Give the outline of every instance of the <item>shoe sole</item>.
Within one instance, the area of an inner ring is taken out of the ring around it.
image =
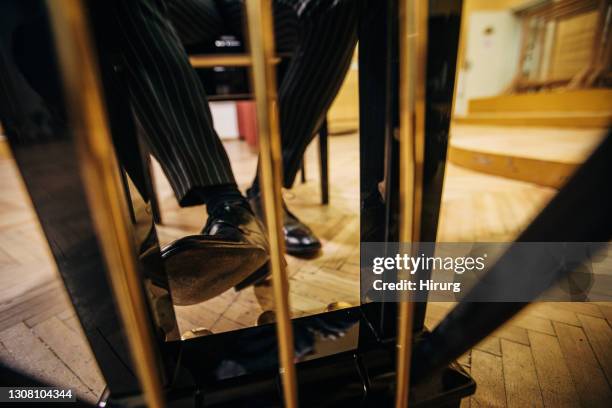
[[[271,273],[270,268],[270,264],[271,263],[267,262],[255,272],[246,278],[246,279],[235,286],[235,291],[241,291],[253,285],[257,285],[261,283],[267,279]],[[283,256],[282,260],[283,266],[286,268],[288,264],[285,258]]]
[[[270,270],[269,261],[260,268],[252,274],[239,283],[234,287],[236,291],[241,291],[253,285],[256,285],[264,281],[270,276]]]
[[[292,247],[286,246],[285,250],[287,254],[298,257],[304,257],[308,258],[317,255],[321,250],[321,246],[313,247]]]
[[[248,280],[262,269],[268,263],[268,255],[264,249],[254,245],[231,242],[193,236],[183,238],[161,250],[169,283],[171,295],[174,305],[191,305],[203,302],[219,295],[227,290]]]

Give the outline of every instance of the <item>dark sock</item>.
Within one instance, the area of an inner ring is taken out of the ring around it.
[[[238,202],[246,208],[250,210],[250,206],[235,184],[224,184],[222,185],[218,185],[206,187],[199,190],[198,194],[205,204],[206,205],[208,214],[218,205],[226,201]]]
[[[252,186],[251,187],[247,189],[246,194],[247,198],[252,199],[250,198],[258,197],[259,200],[261,200],[261,192],[260,190],[258,176],[254,179]],[[282,204],[288,212],[284,198],[283,198],[281,194],[281,200]]]
[[[261,192],[259,182],[259,177],[257,176],[254,180],[250,188],[247,189],[246,194],[249,198],[259,195],[260,195]],[[289,189],[292,187],[287,187],[281,184],[281,188],[285,189]]]
[[[259,195],[260,191],[259,185],[259,181],[258,176],[256,176],[253,182],[251,187],[247,190],[247,197],[253,197]]]

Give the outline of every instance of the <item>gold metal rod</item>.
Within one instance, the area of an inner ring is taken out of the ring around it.
[[[289,284],[283,260],[284,244],[282,231],[281,196],[281,144],[278,118],[277,91],[274,62],[275,51],[273,29],[272,5],[271,0],[249,0],[245,2],[246,7],[250,49],[252,62],[252,82],[255,93],[260,154],[260,176],[265,215],[270,245],[270,259],[272,274],[278,344],[279,348],[280,372],[283,390],[284,406],[290,408],[297,407],[297,394],[293,336],[289,304]]]
[[[159,408],[164,406],[161,381],[155,355],[154,344],[143,292],[136,264],[134,243],[131,236],[127,207],[122,190],[105,110],[97,65],[87,24],[88,20],[82,0],[65,0],[61,2],[48,0],[47,4],[50,11],[53,32],[58,53],[72,129],[74,133],[79,163],[96,232],[101,245],[112,288],[129,345],[134,366],[148,407]]]
[[[244,54],[235,54],[231,55],[229,54],[223,55],[207,54],[205,55],[190,55],[189,58],[191,65],[195,68],[209,68],[218,66],[237,67],[249,67],[251,64],[251,59],[250,55]]]
[[[399,80],[399,101],[400,179],[400,229],[399,234],[401,243],[418,242],[420,238],[420,227],[422,192],[422,179],[425,135],[424,134],[426,66],[427,32],[427,2],[420,0],[399,0],[399,55],[400,59]],[[397,377],[396,408],[406,408],[409,402],[411,350],[412,346],[413,312],[413,302],[409,299],[403,299],[399,305],[399,313],[397,339]]]
[[[251,56],[247,54],[215,54],[195,55],[189,55],[190,64],[195,68],[211,68],[219,66],[224,67],[249,67],[252,65]],[[273,59],[274,64],[278,64],[281,60],[278,56]]]

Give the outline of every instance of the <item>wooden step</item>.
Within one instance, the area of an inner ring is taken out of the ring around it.
[[[530,128],[482,126],[468,126],[455,123],[452,129],[448,157],[450,162],[463,167],[480,172],[533,183],[543,186],[560,188],[580,164],[584,161],[605,135],[602,130],[589,129]]]
[[[612,90],[606,89],[589,89],[583,90],[530,93],[503,95],[493,97],[473,99],[469,101],[469,113],[472,114],[506,112],[506,113],[517,112],[547,112],[551,113],[560,112],[570,113],[577,112],[612,113]]]
[[[512,126],[520,126],[531,127],[535,126],[552,127],[597,128],[604,128],[612,125],[612,90],[604,89],[590,89],[584,90],[529,93],[505,95],[469,100],[468,115],[454,118],[457,123],[475,125]]]
[[[612,113],[602,112],[511,112],[499,111],[501,112],[483,113],[471,113],[466,116],[454,118],[455,122],[465,125],[511,126],[516,127],[556,127],[579,128],[606,128],[612,124]]]

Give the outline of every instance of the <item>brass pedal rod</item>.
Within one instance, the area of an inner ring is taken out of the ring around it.
[[[284,244],[282,231],[281,196],[281,142],[280,138],[276,80],[275,75],[275,52],[272,7],[272,0],[249,0],[245,2],[247,18],[249,47],[251,55],[252,67],[251,72],[256,104],[260,155],[260,177],[265,216],[270,246],[270,261],[272,275],[278,345],[279,346],[280,376],[283,390],[284,406],[288,408],[297,407],[296,373],[294,359],[294,345],[289,302],[289,283],[283,260]]]
[[[400,228],[399,235],[401,243],[418,242],[420,237],[423,180],[425,101],[428,2],[420,0],[399,0],[399,55],[400,59],[399,76],[399,137],[400,161],[399,188]],[[414,304],[409,298],[400,301],[397,335],[397,373],[396,408],[407,408],[409,401],[410,373]],[[412,251],[418,250],[412,245]]]

